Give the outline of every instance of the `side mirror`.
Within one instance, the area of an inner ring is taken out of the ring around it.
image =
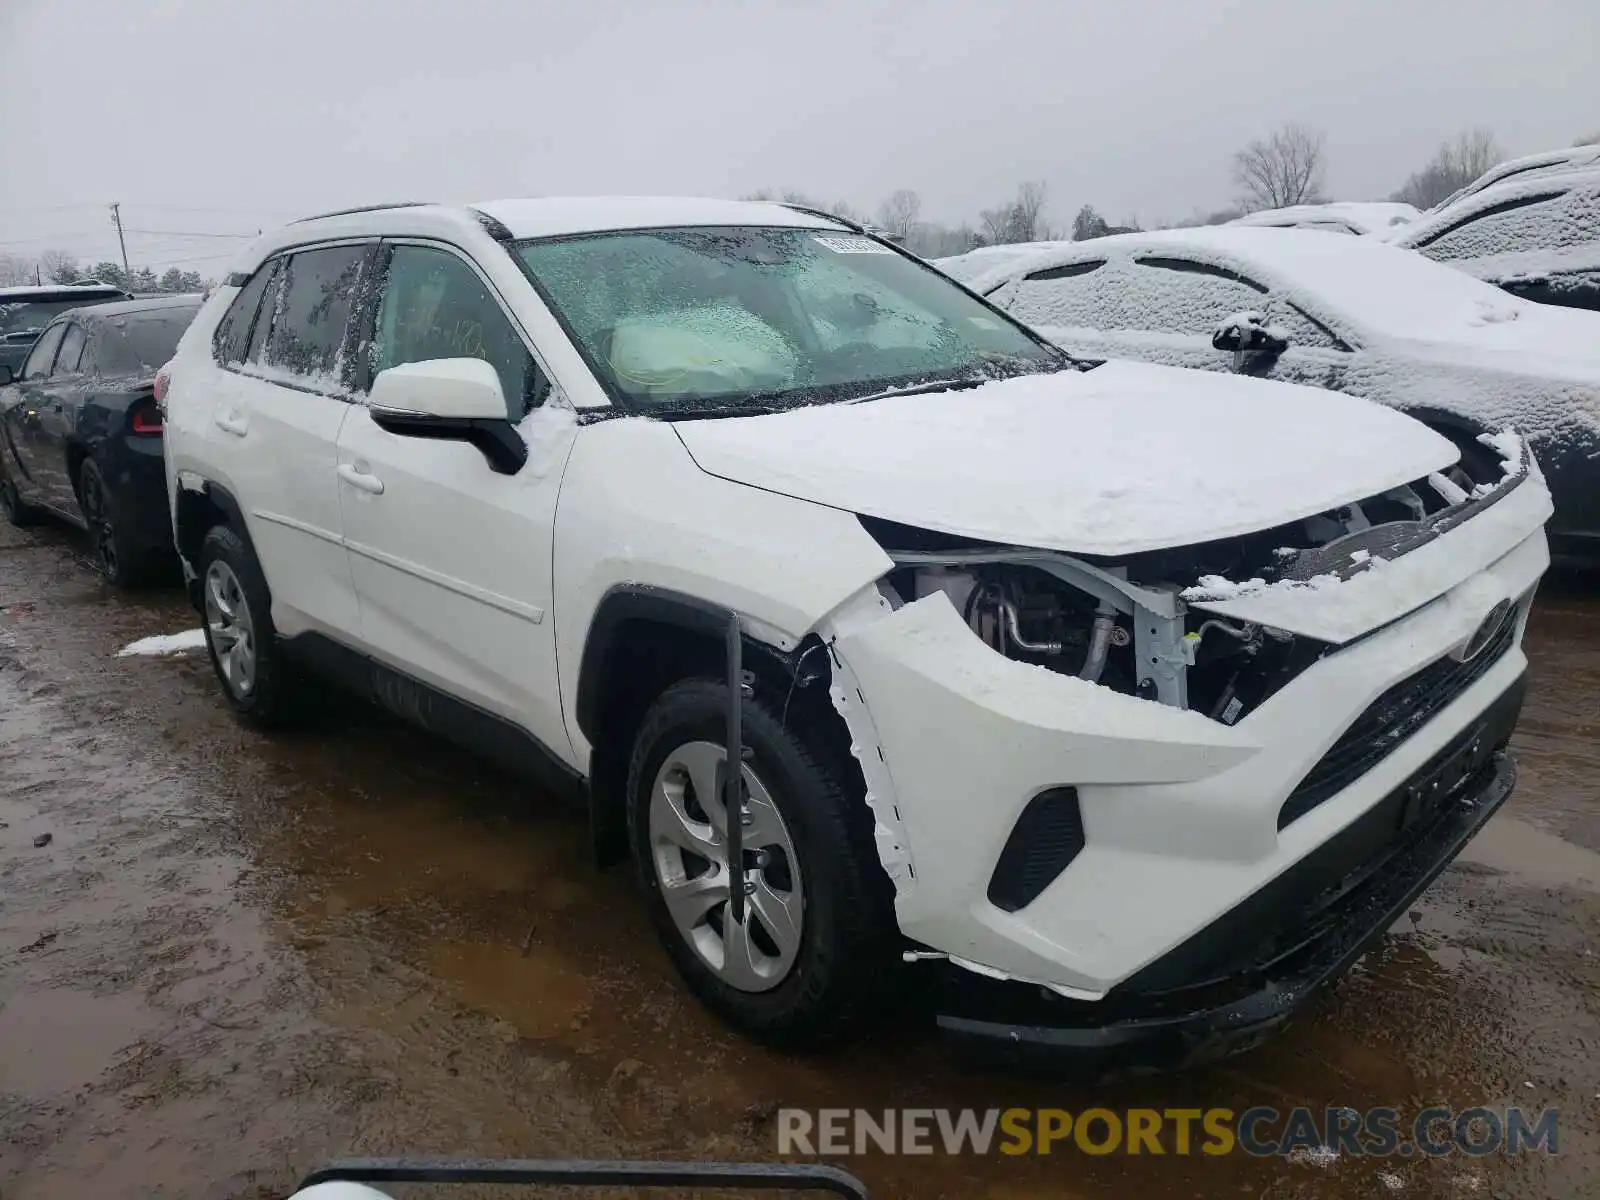
[[[1263,313],[1250,311],[1237,313],[1223,320],[1213,335],[1212,344],[1215,349],[1238,353],[1264,353],[1272,355],[1280,354],[1289,346],[1289,340],[1280,328],[1268,325]]]
[[[12,368],[8,365],[0,364],[0,387],[8,386],[14,382],[16,378]]]
[[[372,385],[369,406],[371,418],[378,426],[395,435],[468,442],[481,451],[494,472],[515,475],[528,460],[528,448],[507,417],[507,404],[497,371],[489,364],[477,358],[434,359],[402,365],[379,372]]]

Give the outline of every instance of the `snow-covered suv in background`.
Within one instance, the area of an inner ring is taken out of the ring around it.
[[[330,674],[418,723],[496,756],[586,804],[602,858],[631,853],[656,926],[680,972],[703,1001],[748,1032],[778,1045],[815,1045],[881,1009],[911,970],[935,974],[938,1020],[951,1033],[1038,1061],[1181,1063],[1253,1042],[1359,954],[1429,883],[1512,790],[1506,744],[1523,698],[1525,613],[1545,566],[1549,493],[1515,436],[1497,438],[1487,471],[1458,464],[1458,447],[1407,416],[1347,395],[1137,363],[1080,364],[915,258],[834,219],[777,205],[702,200],[546,199],[356,211],[293,223],[257,242],[201,312],[162,378],[173,526],[218,675],[234,708],[264,723],[292,716],[306,672]]]

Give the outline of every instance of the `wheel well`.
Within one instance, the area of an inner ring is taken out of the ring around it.
[[[598,613],[585,654],[579,692],[578,723],[591,744],[589,795],[591,830],[596,858],[602,867],[628,858],[627,775],[633,741],[651,704],[673,683],[693,677],[722,678],[726,672],[726,648],[720,628],[726,617],[708,606],[695,605],[692,612],[674,606],[682,601],[654,599],[656,603],[624,603],[621,607],[634,612],[604,621]],[[792,727],[804,722],[818,737],[818,748],[837,763],[840,755],[860,774],[849,754],[849,734],[828,699],[826,653],[807,654],[822,644],[813,636],[793,656],[746,638],[743,658],[746,670],[754,674],[756,696],[786,714]]]

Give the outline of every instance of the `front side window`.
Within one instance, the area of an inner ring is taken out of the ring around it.
[[[636,412],[692,414],[834,402],[901,387],[948,382],[969,385],[991,378],[1061,369],[1071,360],[1033,338],[936,272],[862,235],[816,228],[715,227],[621,232],[525,242],[514,251],[613,399]]]
[[[1261,307],[1266,289],[1226,269],[1184,259],[1147,258],[1138,262],[1131,273],[1129,290],[1120,327],[1170,333],[1210,336],[1226,316]]]
[[[66,330],[65,323],[48,328],[34,344],[24,364],[21,374],[21,378],[37,380],[48,374],[52,363]]]
[[[1271,323],[1282,327],[1288,335],[1290,347],[1347,351],[1351,349],[1347,343],[1320,321],[1313,317],[1291,302],[1276,300],[1268,308],[1268,315]]]
[[[80,363],[87,338],[84,328],[76,322],[68,325],[52,370],[52,375],[63,375],[77,372],[80,368]]]
[[[262,363],[269,368],[299,376],[321,390],[340,390],[343,386],[342,349],[352,302],[369,249],[366,245],[346,245],[307,250],[290,255],[281,270],[282,280],[275,302]]]
[[[1100,328],[1105,310],[1108,275],[1104,259],[1039,269],[1029,273],[1021,279],[1004,305],[1008,312],[1031,325],[1082,328]]]
[[[509,419],[517,421],[544,400],[549,386],[505,313],[478,275],[456,255],[436,248],[404,245],[394,247],[377,312],[371,352],[373,373],[406,363],[437,359],[469,357],[487,361],[498,373],[507,402]]]

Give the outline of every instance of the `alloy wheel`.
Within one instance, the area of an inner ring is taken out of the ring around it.
[[[97,476],[91,472],[85,472],[81,485],[81,496],[82,506],[89,529],[96,560],[103,573],[111,580],[117,577],[119,564],[114,531],[106,511],[105,499]]]
[[[653,783],[649,805],[650,847],[657,883],[675,927],[705,965],[723,982],[743,992],[764,992],[781,984],[795,963],[802,941],[804,901],[800,867],[793,840],[769,791],[747,763],[743,767],[749,802],[741,826],[746,898],[743,922],[735,922],[731,910],[727,815],[718,781],[727,757],[725,747],[698,740],[679,746],[665,757]]]
[[[237,576],[228,563],[217,558],[208,565],[204,581],[203,593],[207,636],[219,670],[226,684],[235,697],[243,700],[254,688],[257,662],[254,625],[247,599]]]

